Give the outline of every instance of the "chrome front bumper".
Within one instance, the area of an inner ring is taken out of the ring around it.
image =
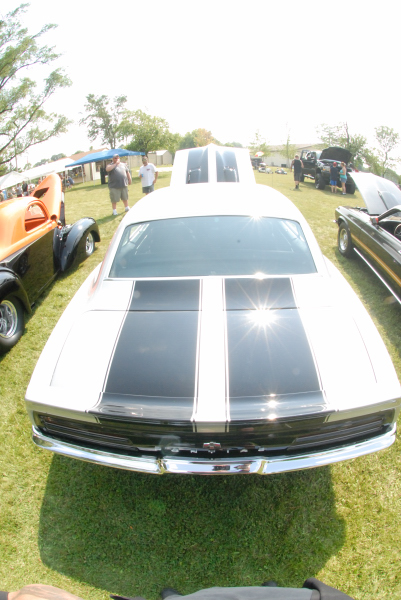
[[[377,438],[336,449],[317,451],[303,455],[268,458],[262,456],[249,459],[207,460],[169,457],[160,459],[145,457],[130,457],[100,450],[86,448],[70,443],[54,439],[43,434],[33,425],[32,430],[33,442],[40,447],[69,457],[111,467],[152,474],[163,474],[222,475],[245,474],[254,474],[265,475],[317,467],[354,458],[388,448],[395,440],[396,424],[393,428],[385,434]]]

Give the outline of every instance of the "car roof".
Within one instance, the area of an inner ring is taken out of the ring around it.
[[[304,218],[292,202],[279,192],[268,186],[255,184],[228,183],[199,183],[182,186],[162,188],[146,196],[131,209],[124,220],[124,224],[154,220],[182,217],[223,215],[266,216],[289,219],[305,223]]]

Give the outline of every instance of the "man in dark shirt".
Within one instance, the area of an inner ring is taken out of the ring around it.
[[[108,183],[110,198],[112,205],[113,215],[117,215],[116,205],[118,201],[122,200],[125,207],[125,212],[129,211],[128,202],[128,184],[131,184],[131,175],[126,164],[120,162],[120,158],[118,154],[113,155],[113,162],[105,167],[109,176]]]
[[[330,169],[330,181],[331,189],[332,193],[336,193],[337,187],[337,183],[339,174],[339,170],[337,166],[337,162],[333,162],[333,164]]]
[[[294,171],[294,174],[295,190],[299,190],[299,185],[301,177],[303,165],[303,162],[299,159],[299,155],[297,154],[296,154],[291,164],[291,169],[295,170]]]

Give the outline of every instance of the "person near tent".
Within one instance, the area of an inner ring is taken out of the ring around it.
[[[147,156],[143,156],[142,159],[143,164],[139,171],[139,176],[141,180],[142,184],[142,190],[146,195],[154,191],[154,184],[156,183],[158,176],[158,171],[152,163],[149,163]]]
[[[106,166],[106,170],[108,173],[108,184],[111,203],[112,203],[113,215],[118,215],[116,208],[119,201],[122,200],[125,208],[125,212],[128,212],[129,208],[128,203],[128,186],[132,181],[128,166],[120,161],[120,157],[117,153],[113,155],[112,163]]]

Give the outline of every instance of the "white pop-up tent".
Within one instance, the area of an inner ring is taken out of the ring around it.
[[[12,187],[24,181],[25,178],[23,173],[20,173],[13,171],[9,173],[0,178],[0,189],[6,189],[10,187]]]
[[[73,160],[69,157],[67,157],[53,162],[44,164],[33,168],[21,173],[13,171],[0,178],[0,189],[7,189],[25,181],[36,179],[40,177],[46,176],[52,173],[58,173],[63,172],[72,168],[65,166]]]

